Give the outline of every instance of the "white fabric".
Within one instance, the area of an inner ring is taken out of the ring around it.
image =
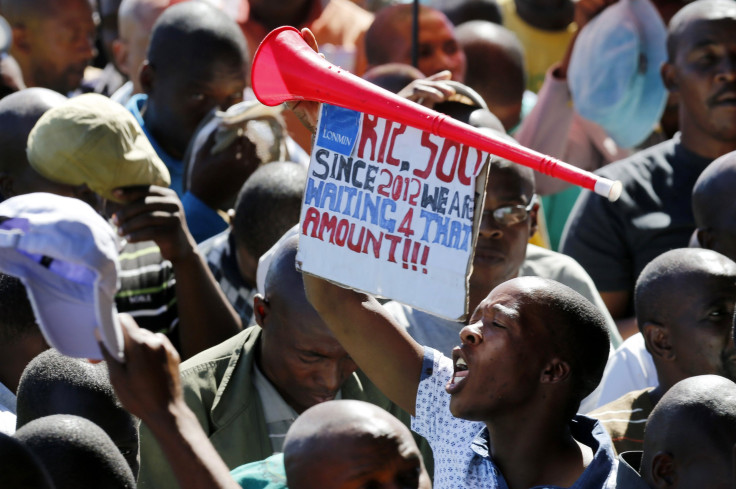
[[[651,355],[646,349],[643,337],[640,332],[625,340],[610,358],[605,369],[601,383],[597,390],[598,396],[594,403],[593,409],[609,403],[632,391],[658,386],[658,376]]]

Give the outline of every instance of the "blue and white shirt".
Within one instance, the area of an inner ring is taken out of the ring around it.
[[[427,439],[433,451],[435,468],[434,489],[456,489],[460,488],[485,489],[508,489],[506,482],[490,457],[488,430],[484,423],[469,421],[454,417],[449,410],[450,396],[445,390],[445,386],[453,374],[453,360],[426,346],[422,375],[417,394],[416,414],[412,419],[412,429]],[[571,489],[612,489],[616,487],[617,462],[610,439],[602,426],[595,420],[582,416],[576,416],[570,423],[571,433],[575,439],[593,450],[595,457]],[[555,486],[542,486],[551,488]]]

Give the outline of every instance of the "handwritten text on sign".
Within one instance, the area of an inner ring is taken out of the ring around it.
[[[465,314],[467,279],[474,241],[477,231],[476,206],[480,204],[485,178],[475,179],[484,168],[488,155],[475,149],[395,122],[333,106],[323,104],[311,159],[301,216],[299,261],[303,270],[353,288],[384,296],[447,318],[459,318]]]

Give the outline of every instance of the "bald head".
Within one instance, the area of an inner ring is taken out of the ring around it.
[[[265,281],[265,297],[270,300],[275,297],[290,302],[296,301],[301,305],[310,306],[306,298],[303,287],[303,281],[300,272],[296,270],[296,255],[298,247],[298,236],[294,236],[286,241],[279,247],[270,264]]]
[[[657,404],[648,419],[645,431],[641,471],[642,477],[653,487],[664,487],[658,483],[667,479],[676,480],[679,487],[731,487],[732,477],[731,456],[736,439],[736,383],[719,376],[705,375],[690,378],[680,381],[667,391]]]
[[[696,226],[698,230],[698,241],[702,247],[715,250],[727,256],[732,259],[736,259],[736,202],[733,198],[733,189],[736,185],[736,152],[731,152],[715,160],[702,172],[693,189],[692,200],[692,207]]]
[[[457,39],[464,51],[468,61],[465,80],[466,84],[477,91],[483,97],[491,111],[501,119],[507,131],[520,121],[521,104],[526,84],[526,74],[524,66],[524,53],[521,43],[513,32],[497,24],[484,21],[470,21],[459,26],[456,30]]]
[[[160,72],[176,72],[183,64],[204,61],[211,57],[225,58],[241,65],[247,58],[246,41],[236,23],[223,12],[203,2],[188,1],[171,6],[160,15],[154,26],[148,53],[148,60]]]
[[[702,21],[708,21],[724,19],[732,19],[736,18],[736,4],[730,0],[698,0],[685,6],[674,15],[670,21],[668,28],[667,44],[668,62],[674,62],[679,46],[679,42],[684,32],[693,24]]]
[[[736,263],[721,254],[711,250],[692,248],[684,248],[669,251],[652,260],[641,272],[635,288],[635,305],[637,321],[641,329],[647,323],[668,324],[679,314],[675,307],[685,294],[703,295],[706,290],[702,287],[707,283],[730,285],[736,280]]]
[[[31,88],[19,91],[0,100],[0,173],[7,173],[15,177],[29,165],[26,156],[26,143],[31,130],[38,120],[48,109],[59,105],[68,99],[58,93],[44,88]]]
[[[378,481],[391,484],[397,481],[404,481],[403,487],[429,488],[429,480],[417,447],[408,429],[393,416],[374,405],[360,401],[342,400],[319,404],[305,411],[288,430],[284,447],[284,462],[289,487],[295,489],[327,489],[343,487],[345,481],[361,481],[354,486],[382,487]]]
[[[5,18],[11,26],[16,25],[22,25],[40,18],[45,18],[53,16],[58,10],[62,3],[55,0],[0,0],[0,10]]]
[[[3,471],[3,487],[7,489],[25,489],[29,488],[40,489],[53,489],[53,484],[49,476],[40,461],[30,450],[17,440],[0,432],[0,459],[5,467],[13,469]]]
[[[167,7],[171,4],[171,0],[123,0],[118,11],[118,23],[119,39],[112,44],[116,62],[122,72],[128,76],[133,82],[136,94],[141,91],[140,83],[138,79],[138,71],[145,60],[150,38],[155,22]]]

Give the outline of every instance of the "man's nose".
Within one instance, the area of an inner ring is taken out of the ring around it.
[[[481,322],[478,322],[473,324],[467,325],[460,330],[460,336],[462,344],[473,345],[477,345],[481,343],[483,339],[480,329]]]

